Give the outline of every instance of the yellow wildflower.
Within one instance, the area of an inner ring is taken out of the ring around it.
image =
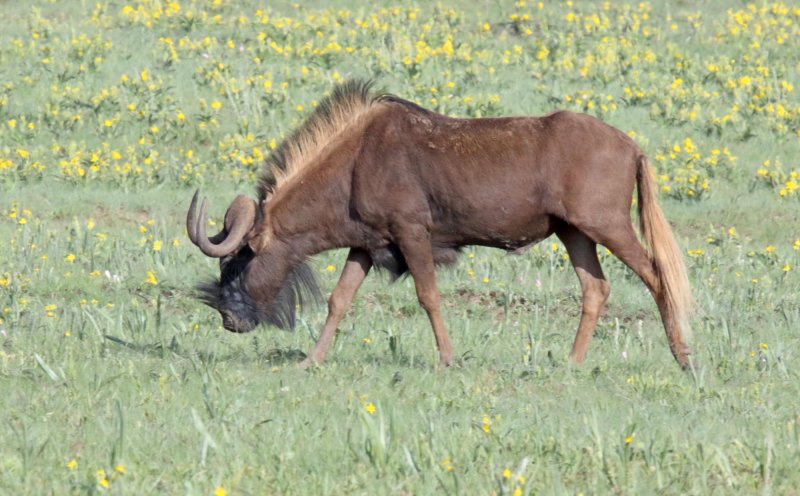
[[[98,483],[98,484],[104,488],[108,488],[109,484],[108,480],[105,473],[104,469],[99,469],[96,471],[96,475]]]
[[[491,421],[488,415],[484,414],[482,417],[482,430],[486,433],[490,433],[491,431]]]

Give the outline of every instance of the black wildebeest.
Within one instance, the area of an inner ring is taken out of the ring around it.
[[[221,313],[225,329],[245,333],[263,322],[287,328],[293,326],[296,303],[317,290],[305,261],[313,254],[336,248],[351,248],[344,268],[328,302],[328,316],[317,343],[303,364],[322,363],[333,340],[335,330],[372,265],[387,268],[395,277],[408,271],[414,279],[418,300],[431,321],[442,367],[453,363],[453,352],[442,316],[435,276],[435,264],[452,262],[464,245],[481,245],[516,251],[556,233],[565,246],[580,282],[583,295],[580,323],[570,356],[574,363],[582,362],[600,314],[610,291],[597,257],[596,244],[604,245],[642,279],[656,300],[673,356],[683,368],[690,366],[690,350],[684,338],[692,299],[681,254],[657,201],[651,168],[643,152],[627,135],[591,116],[559,110],[546,116],[463,119],[446,117],[394,96],[372,93],[370,83],[356,81],[340,85],[269,157],[258,190],[258,202],[239,195],[227,210],[222,231],[209,239],[206,233],[206,201],[197,213],[197,192],[187,215],[188,236],[206,255],[220,258],[221,279],[202,287],[203,300]],[[649,250],[638,241],[630,216],[634,186],[637,185],[640,228]]]

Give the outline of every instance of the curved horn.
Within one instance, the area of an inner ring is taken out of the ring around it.
[[[197,205],[197,197],[200,193],[200,189],[196,189],[192,198],[192,203],[189,207],[189,213],[186,214],[186,231],[189,235],[189,239],[193,243],[198,246],[197,227],[197,219],[196,215]],[[227,235],[224,228],[221,231],[209,238],[215,245],[224,240]],[[226,223],[225,227],[230,228]]]
[[[199,193],[199,189],[194,193],[189,210],[187,214],[186,225],[188,235],[193,244],[198,245],[196,229],[197,222],[196,217],[196,210],[197,200]],[[209,238],[213,244],[217,244],[224,240],[227,235],[224,229],[215,235]]]
[[[197,200],[199,193],[199,189],[197,189],[194,194],[191,201],[190,207],[187,214],[186,223],[187,233],[189,238],[193,244],[197,245],[196,224],[196,208]]]
[[[238,196],[230,205],[225,215],[224,228],[221,232],[209,239],[206,234],[207,212],[207,199],[204,198],[200,208],[200,215],[196,216],[196,206],[199,190],[193,197],[187,217],[187,230],[191,241],[200,248],[202,252],[208,256],[218,258],[228,255],[238,248],[247,233],[253,226],[256,216],[256,206],[255,201],[242,195]]]

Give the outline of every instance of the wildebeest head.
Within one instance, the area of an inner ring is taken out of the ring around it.
[[[255,201],[243,195],[238,196],[230,205],[225,215],[223,229],[213,237],[207,237],[205,227],[207,223],[207,203],[204,198],[197,216],[198,191],[194,195],[187,216],[187,231],[190,239],[205,255],[220,259],[220,278],[198,286],[201,300],[219,312],[225,329],[235,332],[249,332],[260,324],[270,324],[285,329],[293,329],[297,306],[320,295],[311,271],[303,261],[294,264],[288,256],[284,257],[249,241],[256,239],[263,228]]]

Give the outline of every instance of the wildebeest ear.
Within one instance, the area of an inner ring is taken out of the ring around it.
[[[254,254],[258,254],[268,241],[268,237],[269,235],[266,229],[264,229],[263,223],[257,223],[248,235],[246,242],[249,247]]]
[[[238,195],[231,204],[226,212],[224,219],[224,227],[229,233],[233,228],[234,224],[238,222],[242,218],[246,218],[251,224],[255,224],[257,217],[257,208],[256,201],[244,195]]]
[[[257,208],[258,216],[256,222],[257,225],[266,215],[269,203],[273,195],[271,193],[267,193],[265,197],[258,202]]]

